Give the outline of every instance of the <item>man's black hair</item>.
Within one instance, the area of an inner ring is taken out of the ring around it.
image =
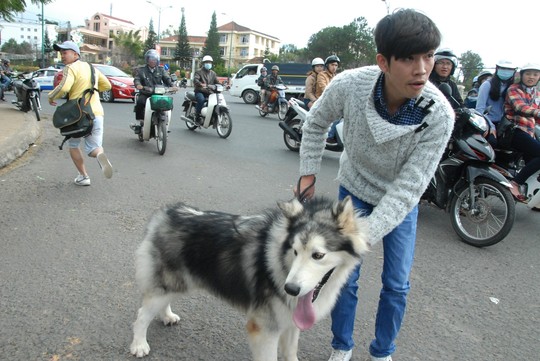
[[[401,59],[406,58],[412,55],[424,53],[438,48],[441,41],[441,33],[433,21],[425,15],[413,9],[399,9],[386,16],[378,22],[374,31],[375,42],[377,47],[377,52],[381,54],[389,61],[393,55],[397,59]]]

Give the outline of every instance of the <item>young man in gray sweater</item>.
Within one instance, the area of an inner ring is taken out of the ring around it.
[[[368,220],[371,247],[382,239],[384,256],[381,290],[375,326],[375,336],[368,349],[373,361],[392,361],[391,355],[395,350],[395,341],[403,320],[409,288],[409,276],[413,261],[419,200],[433,175],[453,129],[454,113],[446,98],[428,79],[434,65],[434,53],[440,44],[441,35],[435,24],[426,15],[410,9],[401,9],[383,18],[377,25],[374,33],[377,50],[376,65],[345,71],[335,77],[312,108],[304,125],[300,157],[300,178],[297,193],[306,200],[313,197],[315,176],[319,171],[327,132],[332,120],[343,118],[343,137],[345,149],[340,159],[339,178],[339,199],[351,194],[356,208],[363,211]],[[352,337],[357,303],[357,282],[361,271],[359,265],[343,289],[332,313],[333,350],[330,361],[350,361],[354,344]]]

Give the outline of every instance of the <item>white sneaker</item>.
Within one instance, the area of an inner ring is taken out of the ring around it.
[[[90,186],[91,182],[90,183],[90,179],[88,176],[84,176],[80,174],[75,178],[74,182],[76,185],[83,186]]]
[[[371,356],[371,361],[392,361],[392,358],[389,354],[388,356],[382,357],[377,357]]]
[[[352,350],[350,350],[346,351],[333,349],[329,359],[328,361],[348,361],[351,359],[352,355]]]
[[[111,178],[113,174],[113,170],[112,166],[104,152],[100,152],[96,157],[100,166],[105,177],[106,178]]]

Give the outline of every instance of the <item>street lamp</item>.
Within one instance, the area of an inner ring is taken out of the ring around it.
[[[155,4],[153,2],[149,0],[145,1],[158,9],[158,27],[157,38],[157,42],[159,45],[160,37],[160,22],[161,14],[163,7]],[[174,7],[171,5],[164,7],[165,9]]]

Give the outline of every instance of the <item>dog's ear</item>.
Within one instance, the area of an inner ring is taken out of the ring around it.
[[[294,217],[298,215],[303,211],[303,207],[301,203],[295,198],[292,200],[287,202],[283,201],[277,202],[278,206],[282,211],[285,216],[289,218]]]
[[[333,211],[335,217],[337,221],[338,225],[342,232],[352,240],[355,251],[358,255],[365,253],[369,248],[367,242],[368,223],[366,219],[360,215],[355,211],[351,196],[346,196],[343,200],[334,204]]]

